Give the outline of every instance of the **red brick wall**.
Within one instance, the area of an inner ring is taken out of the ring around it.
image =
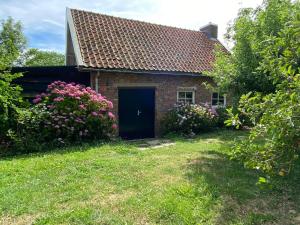
[[[114,106],[114,112],[117,117],[118,115],[118,87],[155,87],[155,132],[158,137],[160,133],[161,124],[160,126],[161,120],[166,112],[177,102],[177,92],[178,88],[186,88],[195,87],[195,103],[211,103],[211,92],[204,87],[203,82],[213,83],[211,79],[207,77],[176,76],[166,75],[124,74],[126,73],[110,73],[98,72],[98,88],[99,92],[113,102]],[[91,84],[94,89],[96,88],[95,82],[97,74],[97,72],[91,72]]]

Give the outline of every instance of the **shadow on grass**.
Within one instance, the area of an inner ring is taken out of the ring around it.
[[[216,139],[223,142],[227,142],[229,143],[234,140],[237,139],[245,138],[249,132],[250,131],[234,130],[235,129],[218,128],[218,129],[211,131],[198,134],[192,137],[182,136],[184,135],[173,134],[169,134],[163,137],[170,139],[177,140],[183,142],[197,142],[203,140],[216,140]]]
[[[242,165],[237,162],[230,160],[227,155],[213,151],[209,151],[201,153],[201,157],[188,162],[186,175],[188,179],[196,189],[202,187],[204,181],[208,186],[207,191],[221,202],[219,208],[210,210],[217,210],[218,214],[216,218],[215,224],[295,224],[294,218],[300,214],[300,165],[295,170],[295,172],[285,179],[275,180],[276,186],[271,190],[261,190],[256,184],[259,175],[256,171],[245,169]]]
[[[104,146],[106,146],[111,149],[119,149],[121,153],[120,146],[126,153],[125,149],[131,150],[133,148],[137,146],[134,142],[127,142],[123,141],[120,139],[117,140],[109,141],[100,140],[102,141],[95,141],[71,144],[66,146],[57,147],[46,147],[39,151],[25,152],[18,152],[14,153],[14,152],[6,154],[0,155],[0,161],[16,159],[22,159],[36,157],[42,157],[48,155],[61,155],[71,153],[80,152],[84,152],[94,148],[100,148]]]
[[[56,147],[58,146],[45,145],[44,148],[41,144],[40,148],[43,149],[38,151],[37,150],[22,152],[8,152],[5,154],[0,154],[0,160],[8,160],[24,158],[33,157],[39,157],[47,155],[56,154],[65,154],[73,152],[83,152],[88,150],[92,148],[99,148],[105,145],[108,145],[113,148],[121,146],[125,146],[129,148],[139,147],[145,140],[132,140],[128,141],[120,139],[117,139],[113,141],[103,141],[105,140],[98,141],[94,141],[79,143],[81,142],[74,143],[70,145],[66,146]],[[162,138],[171,139],[175,141],[179,141],[184,143],[187,142],[196,142],[205,140],[206,141],[217,139],[223,142],[227,145],[237,137],[242,137],[246,135],[246,132],[237,131],[228,129],[220,129],[218,130],[202,134],[192,137],[194,138],[189,138],[181,136],[175,135],[170,135]]]

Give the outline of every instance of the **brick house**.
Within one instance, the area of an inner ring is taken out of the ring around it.
[[[176,102],[181,101],[193,103],[226,104],[226,99],[217,93],[213,93],[205,88],[204,82],[213,84],[212,78],[202,75],[203,71],[210,70],[214,59],[213,51],[215,44],[221,44],[217,39],[217,25],[211,24],[203,27],[198,31],[177,28],[121,18],[73,9],[67,9],[67,22],[66,32],[67,36],[66,55],[67,66],[76,65],[80,71],[87,72],[90,76],[91,87],[113,101],[115,114],[118,120],[120,136],[124,138],[141,138],[159,136],[161,129],[161,121],[164,115]]]

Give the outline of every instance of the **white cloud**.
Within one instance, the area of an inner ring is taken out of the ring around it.
[[[45,20],[42,20],[42,22],[48,23],[55,26],[64,28],[65,27],[64,24],[51,20],[47,19],[43,19]]]
[[[0,19],[4,19],[10,16],[17,20],[21,20],[24,26],[25,33],[29,35],[30,45],[34,47],[50,45],[52,50],[57,43],[57,50],[64,51],[64,39],[65,13],[66,7],[82,9],[123,17],[151,22],[196,30],[210,21],[219,25],[219,39],[224,42],[223,36],[226,30],[227,23],[235,18],[240,7],[255,7],[263,2],[260,0],[53,0],[49,1],[35,0],[8,0],[10,1],[0,0]],[[53,42],[47,37],[43,38],[43,34],[53,37]]]

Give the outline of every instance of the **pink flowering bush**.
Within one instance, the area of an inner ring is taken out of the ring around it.
[[[178,133],[187,135],[196,134],[202,132],[208,131],[217,126],[218,116],[216,110],[212,108],[207,105],[187,104],[182,103],[178,103],[167,113],[163,121],[163,127],[165,133]]]
[[[60,143],[65,143],[73,141],[77,141],[107,138],[113,136],[117,128],[114,114],[110,111],[113,109],[113,104],[103,96],[97,93],[89,87],[85,87],[81,85],[72,83],[67,83],[59,81],[56,81],[49,85],[46,92],[36,96],[33,102],[37,108],[44,112],[45,118],[41,121],[40,128],[46,141],[54,140]]]

